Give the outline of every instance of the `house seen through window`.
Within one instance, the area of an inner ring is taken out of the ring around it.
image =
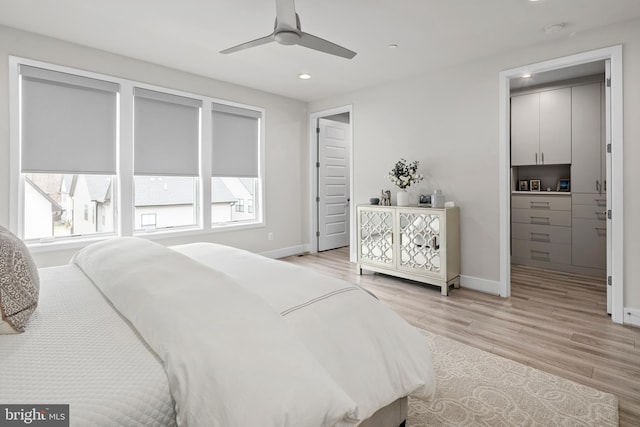
[[[114,232],[114,219],[115,213],[113,199],[113,187],[114,177],[105,175],[26,173],[24,177],[25,184],[24,199],[24,239],[46,239],[50,238]]]

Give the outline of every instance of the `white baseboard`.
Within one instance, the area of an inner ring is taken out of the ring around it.
[[[626,324],[635,326],[640,327],[640,309],[624,308],[624,314],[623,323]]]
[[[477,291],[489,294],[495,295],[499,295],[500,285],[498,281],[487,280],[469,276],[461,275],[460,278],[460,286],[466,288]]]
[[[290,247],[277,249],[260,253],[260,255],[270,258],[276,259],[299,254],[304,253],[309,251],[308,245],[298,245],[296,246]]]

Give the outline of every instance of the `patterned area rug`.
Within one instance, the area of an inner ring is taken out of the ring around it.
[[[421,331],[428,341],[433,354],[433,361],[437,379],[437,390],[434,402],[427,403],[410,398],[407,427],[443,426],[618,426],[618,405],[616,396],[537,370],[533,368],[425,331]]]

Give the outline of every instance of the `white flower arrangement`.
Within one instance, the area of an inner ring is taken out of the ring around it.
[[[423,180],[423,175],[417,173],[419,161],[414,161],[409,163],[404,159],[400,159],[395,165],[395,167],[388,173],[387,177],[391,182],[399,187],[399,188],[404,189]]]

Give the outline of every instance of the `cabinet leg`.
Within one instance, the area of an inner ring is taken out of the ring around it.
[[[454,287],[455,289],[459,289],[460,287],[460,277],[458,276],[454,281]]]
[[[362,275],[362,269],[360,265],[358,263],[357,268],[357,273],[358,275]]]
[[[441,287],[441,294],[444,296],[448,296],[449,285],[448,283],[442,286]]]

